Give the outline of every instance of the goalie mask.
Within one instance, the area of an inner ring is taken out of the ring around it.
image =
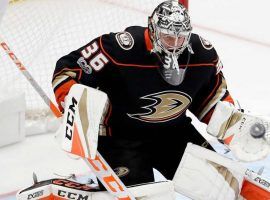
[[[157,7],[149,18],[148,24],[150,36],[151,40],[153,44],[153,52],[157,53],[163,65],[160,70],[162,76],[169,84],[173,85],[177,85],[181,84],[184,78],[185,74],[186,68],[180,68],[178,63],[178,59],[181,53],[188,47],[189,54],[193,52],[189,44],[191,33],[192,28],[190,22],[190,18],[185,7],[176,0],[172,0],[170,1],[166,1],[157,6]]]

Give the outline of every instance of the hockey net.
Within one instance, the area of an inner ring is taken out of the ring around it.
[[[62,56],[87,43],[99,35],[113,31],[122,31],[126,26],[135,25],[146,26],[148,17],[152,11],[162,0],[75,0],[11,0],[9,3],[0,25],[0,35],[14,53],[44,90],[54,103],[55,102],[53,92],[51,86],[51,81],[56,61]],[[33,133],[38,132],[46,132],[50,127],[52,115],[47,106],[17,68],[11,60],[1,48],[0,50],[1,63],[0,72],[1,76],[0,83],[0,91],[18,90],[25,93],[26,98],[27,110],[26,116],[28,124],[29,132]]]

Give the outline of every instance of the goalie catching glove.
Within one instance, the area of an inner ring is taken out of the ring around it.
[[[211,118],[209,123],[207,127],[207,132],[212,135],[216,137],[224,143],[232,152],[237,159],[248,162],[253,161],[260,160],[266,157],[270,152],[269,130],[270,122],[260,117],[255,116],[243,113],[236,109],[232,104],[225,102],[219,102],[216,107]]]

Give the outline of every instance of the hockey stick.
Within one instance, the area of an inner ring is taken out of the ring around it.
[[[22,63],[15,55],[10,49],[8,45],[3,41],[2,37],[0,37],[0,44],[7,54],[16,65],[17,67],[34,88],[36,92],[40,95],[44,102],[49,106],[51,110],[57,118],[61,117],[62,115],[60,111],[58,109],[51,101],[44,91],[43,90],[35,80]]]
[[[99,153],[97,152],[95,159],[83,158],[87,164],[108,191],[110,193],[118,200],[136,200],[129,192],[126,187]],[[35,80],[26,68],[22,63],[11,50],[7,44],[0,35],[0,45],[18,68],[30,83],[43,100],[50,108],[54,115],[58,118],[62,117],[62,113],[58,109],[52,102],[43,90]],[[77,154],[80,156],[82,155]]]

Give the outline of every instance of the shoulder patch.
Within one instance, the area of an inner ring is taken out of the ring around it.
[[[117,33],[115,36],[118,43],[121,48],[125,50],[129,50],[132,49],[133,45],[134,47],[134,40],[132,36],[129,32],[119,32],[121,33]]]
[[[199,38],[203,47],[208,50],[212,49],[213,47],[211,43],[207,40],[203,38],[200,36],[199,37]]]

